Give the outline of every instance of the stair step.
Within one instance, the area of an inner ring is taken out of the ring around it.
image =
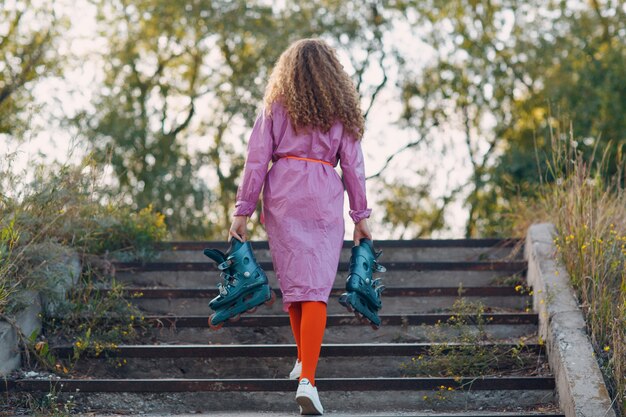
[[[53,380],[31,379],[8,380],[0,386],[0,392],[17,390],[28,391],[49,391],[51,382],[63,385],[64,392],[71,392],[77,389],[81,392],[180,392],[202,391],[225,392],[235,391],[258,392],[293,392],[297,387],[297,381],[286,379],[187,379],[164,378],[160,379],[57,379]],[[555,386],[554,377],[475,377],[449,378],[426,377],[424,378],[316,378],[316,385],[320,392],[331,391],[392,391],[415,390],[436,390],[442,386],[452,387],[454,391],[501,390],[553,390]]]
[[[518,272],[526,269],[527,265],[525,261],[482,261],[422,262],[400,261],[380,262],[389,270],[446,271],[499,271]],[[114,262],[113,264],[117,270],[122,271],[142,272],[153,271],[218,271],[217,266],[214,262],[207,260],[207,262],[150,262],[146,263],[136,262]],[[269,261],[262,261],[258,264],[266,271],[273,270],[273,264]],[[348,262],[339,262],[338,271],[349,271],[349,266]]]
[[[150,327],[145,338],[152,343],[195,344],[209,343],[216,344],[276,344],[293,342],[293,336],[287,315],[266,316],[258,315],[244,315],[238,322],[227,322],[221,330],[213,331],[208,328],[208,316],[146,316],[145,323]],[[463,334],[477,334],[479,327],[469,324],[460,329],[453,326],[434,327],[438,320],[445,324],[452,314],[424,314],[422,315],[381,315],[382,325],[377,331],[373,331],[369,326],[361,324],[353,315],[332,315],[328,317],[324,340],[328,343],[365,343],[418,342],[432,342],[455,341]],[[533,313],[490,313],[484,315],[484,333],[489,339],[506,340],[535,337],[537,332],[537,315]],[[467,317],[464,322],[471,323],[474,317]]]
[[[276,416],[279,412],[298,415],[298,408],[294,400],[296,388],[295,381],[282,380],[282,390],[272,391],[245,391],[255,382],[239,381],[226,385],[224,381],[214,380],[210,382],[177,380],[148,380],[139,384],[134,380],[115,380],[70,381],[64,380],[58,400],[62,402],[73,394],[73,402],[92,410],[111,410],[116,414],[137,415],[151,412],[168,415],[205,412],[213,417],[226,411],[231,416],[245,415],[252,410],[263,410],[265,416]],[[354,390],[355,385],[364,385],[357,380],[354,384],[346,380],[335,380],[334,389],[322,388],[325,379],[319,379],[320,398],[325,408],[325,415],[332,416],[336,412],[358,415],[395,415],[405,413],[413,416],[419,411],[437,412],[467,410],[491,410],[495,411],[553,407],[555,396],[553,380],[543,378],[537,380],[538,384],[529,381],[533,389],[525,389],[519,386],[511,389],[505,389],[502,378],[494,378],[493,381],[485,380],[494,389],[474,389],[474,385],[468,390],[439,391],[438,385],[451,386],[452,380],[440,379],[424,383],[407,381],[408,386],[401,390],[389,390],[394,388],[389,379],[381,379],[374,383],[364,381],[370,386],[370,390]],[[33,381],[33,386],[24,381],[20,388],[30,391],[38,391],[41,397],[50,391],[50,383],[46,381]],[[97,391],[101,387],[108,387],[107,391]],[[546,388],[540,388],[536,386],[545,384]],[[273,386],[274,382],[270,380],[268,385]],[[525,412],[511,415],[526,415]],[[142,388],[151,390],[143,393]],[[221,391],[207,391],[212,388]],[[263,385],[256,388],[266,389]]]
[[[194,357],[212,358],[219,357],[292,357],[296,351],[296,344],[282,344],[236,345],[231,344],[227,345],[120,345],[113,349],[105,349],[100,356],[105,357],[146,358],[165,358]],[[445,344],[431,343],[374,343],[352,344],[322,344],[321,351],[321,356],[325,357],[386,356],[415,356],[425,353],[435,345],[442,345],[444,353],[455,347],[463,346],[463,343],[450,342]],[[51,349],[52,353],[59,358],[69,358],[73,356],[74,350],[72,346],[56,346]],[[486,343],[482,346],[494,349],[498,348],[507,349],[515,348],[518,344],[508,343]],[[536,343],[527,343],[524,348],[531,352],[539,353],[545,349],[543,345]],[[92,352],[88,357],[94,357]]]
[[[290,357],[272,357],[254,356],[246,357],[244,364],[241,357],[139,357],[110,359],[86,358],[79,361],[72,369],[72,375],[77,376],[87,375],[91,378],[179,378],[191,379],[198,378],[240,379],[261,378],[285,379],[293,367],[296,356],[295,348]],[[365,357],[358,356],[342,357],[321,357],[316,372],[317,378],[339,378],[349,376],[353,378],[374,378],[424,377],[430,375],[420,370],[419,361],[426,365],[431,359],[427,354],[414,361],[414,356],[377,356],[372,355]],[[484,373],[484,376],[550,376],[546,355],[530,352],[525,352],[518,357],[526,363],[526,369],[520,371],[513,360],[504,356],[499,358],[499,366]],[[435,370],[433,376],[440,375]],[[111,366],[111,362],[115,362],[116,366]]]
[[[383,294],[383,306],[381,311],[385,314],[410,314],[433,313],[450,311],[459,297],[451,295],[436,295],[425,297],[388,297]],[[129,299],[133,304],[143,311],[145,315],[163,315],[175,312],[179,315],[203,315],[211,312],[208,306],[209,298],[146,298],[141,297]],[[524,311],[531,306],[532,300],[531,296],[519,294],[515,296],[462,296],[467,302],[480,303],[487,308],[496,309],[505,309],[509,311]],[[259,307],[255,314],[260,315],[275,315],[283,312],[283,303],[279,300],[270,306],[264,305]],[[328,314],[344,314],[349,311],[338,302],[334,295],[329,301],[327,307]]]
[[[388,411],[384,412],[374,412],[364,411],[357,414],[341,412],[334,412],[328,413],[325,408],[325,415],[329,417],[565,417],[565,414],[559,413],[549,413],[538,411],[532,409],[513,411],[492,411],[494,412],[470,410],[461,413],[435,413],[429,412],[421,413],[402,411],[397,411],[392,414]],[[190,414],[177,414],[178,417],[205,417],[210,415],[212,417],[268,417],[268,412],[246,412],[244,411],[230,412],[225,411],[217,413],[213,412],[209,414],[198,413]],[[272,412],[271,417],[293,417],[295,412],[286,413]],[[143,417],[163,417],[163,414],[147,414]],[[549,407],[540,407],[538,408],[544,410]]]
[[[442,314],[432,313],[430,314],[388,315],[380,314],[382,326],[432,325],[439,322],[446,323],[453,314]],[[145,321],[155,327],[174,327],[178,328],[191,327],[207,327],[208,316],[144,316]],[[290,326],[289,317],[285,315],[243,315],[239,321],[225,323],[224,327],[267,327]],[[538,313],[523,313],[485,313],[482,318],[487,325],[505,324],[509,325],[538,324]],[[328,315],[326,325],[328,327],[337,326],[360,325],[360,321],[352,315]],[[476,316],[457,315],[458,318],[471,322],[476,320]]]
[[[430,271],[416,271],[412,270],[404,271],[388,270],[385,274],[376,275],[383,278],[384,284],[388,287],[457,287],[461,285],[465,287],[488,286],[499,286],[505,283],[512,286],[525,281],[523,270],[513,272],[509,271],[488,270],[474,271],[448,271],[444,270]],[[216,284],[222,281],[218,271],[144,271],[126,272],[117,270],[115,274],[115,279],[128,285],[142,287],[189,288],[215,288]],[[344,287],[347,276],[347,272],[339,272],[335,278],[335,287]],[[279,288],[274,271],[266,271],[271,287]]]
[[[219,294],[218,289],[191,288],[126,288],[123,291],[124,296],[136,298],[140,297],[144,299],[153,299],[166,298],[170,299],[179,298],[205,298],[212,299]],[[447,296],[459,296],[459,289],[452,287],[388,287],[383,293],[383,297],[424,297]],[[525,295],[511,286],[500,286],[496,287],[470,287],[462,288],[461,292],[463,296],[482,296],[505,297],[522,297]],[[332,288],[330,296],[339,296],[345,292],[345,288]],[[106,294],[109,290],[104,288],[93,291],[96,293]],[[282,292],[275,287],[274,292],[278,298],[282,298]]]
[[[515,238],[477,238],[475,239],[425,239],[403,240],[378,240],[374,241],[375,247],[380,249],[399,248],[491,248],[497,247],[506,248],[512,248],[523,243],[523,239]],[[205,248],[216,248],[224,251],[228,249],[230,243],[223,241],[172,241],[168,242],[160,242],[156,244],[156,249],[162,251],[170,250],[179,251],[201,251]],[[269,249],[269,241],[250,241],[254,250],[261,249]],[[342,248],[349,249],[354,245],[352,241],[344,240]]]
[[[470,261],[499,260],[521,258],[522,253],[520,241],[516,240],[510,241],[494,239],[486,239],[475,242],[471,240],[421,240],[413,241],[408,245],[403,241],[375,241],[377,250],[383,250],[382,258],[385,262],[394,261],[430,261],[447,260]],[[167,261],[207,261],[208,259],[203,253],[204,248],[214,248],[225,252],[228,248],[228,243],[221,241],[219,242],[175,242],[159,246],[158,260],[162,262]],[[251,242],[257,261],[271,261],[268,242]],[[340,256],[341,260],[347,262],[350,258],[353,242],[345,241]]]

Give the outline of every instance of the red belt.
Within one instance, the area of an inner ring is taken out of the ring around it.
[[[282,158],[292,159],[303,160],[303,161],[320,163],[328,165],[332,167],[334,166],[329,162],[321,160],[309,158],[287,155]]]

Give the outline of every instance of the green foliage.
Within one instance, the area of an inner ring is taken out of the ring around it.
[[[135,342],[146,329],[143,316],[140,310],[125,297],[123,285],[113,280],[106,279],[108,290],[105,294],[97,291],[104,279],[96,269],[90,269],[84,272],[79,284],[70,292],[68,300],[54,316],[45,318],[45,323],[48,330],[48,338],[60,341],[72,343],[74,348],[74,355],[67,368],[70,372],[77,361],[87,353],[92,353],[98,356],[104,351],[116,349],[118,344]]]
[[[502,213],[517,194],[530,195],[538,184],[537,171],[545,168],[544,155],[535,155],[535,141],[541,149],[545,131],[555,127],[548,115],[553,113],[563,120],[574,120],[574,135],[580,139],[578,146],[588,157],[595,146],[602,149],[625,138],[626,119],[620,116],[626,111],[626,74],[623,70],[626,58],[626,13],[621,2],[539,1],[506,0],[499,2],[429,0],[409,2],[407,7],[414,10],[414,26],[423,28],[421,35],[425,43],[432,47],[436,58],[418,72],[407,68],[407,76],[403,82],[404,118],[408,124],[428,132],[443,122],[460,134],[474,172],[466,188],[471,191],[466,199],[469,215],[466,236],[504,234]],[[608,161],[608,175],[616,171],[616,161]]]
[[[623,377],[626,372],[626,194],[622,175],[624,164],[623,156],[618,151],[622,146],[607,147],[614,150],[611,156],[607,150],[599,160],[595,155],[588,157],[585,152],[571,145],[574,137],[571,131],[567,141],[561,140],[564,136],[557,130],[551,138],[551,160],[546,161],[550,174],[556,181],[539,186],[533,198],[525,198],[515,205],[517,214],[513,217],[518,228],[540,219],[555,223],[558,233],[555,239],[555,245],[577,293],[597,359],[615,403],[622,415],[626,415],[626,381]]]
[[[626,102],[624,8],[619,1],[542,0],[489,2],[438,0],[392,2],[319,0],[286,2],[282,6],[263,1],[230,1],[198,2],[143,0],[134,2],[97,0],[97,30],[107,45],[94,53],[103,64],[104,76],[88,106],[71,117],[73,124],[61,126],[91,145],[96,163],[112,172],[111,187],[104,195],[118,197],[135,211],[150,206],[164,214],[173,237],[224,239],[229,225],[237,184],[244,165],[244,149],[249,129],[257,112],[272,63],[292,40],[312,36],[322,36],[349,58],[366,117],[383,88],[397,96],[403,107],[398,126],[420,138],[411,148],[439,152],[445,157],[466,154],[471,173],[465,184],[451,184],[451,192],[436,199],[413,199],[408,211],[397,210],[382,220],[396,232],[419,237],[444,227],[449,204],[462,199],[469,213],[466,236],[506,234],[508,223],[503,215],[516,195],[531,195],[547,155],[535,155],[535,141],[541,149],[546,132],[555,126],[549,114],[576,121],[573,127],[579,148],[585,155],[624,139]],[[48,11],[52,1],[34,4],[24,0],[1,11],[7,29],[0,46],[6,65],[0,69],[0,91],[11,91],[11,108],[0,105],[0,126],[17,126],[12,117],[26,118],[26,105],[32,101],[28,92],[39,78],[66,69],[54,46],[67,24]],[[425,59],[407,56],[395,41],[393,28],[408,27],[410,40],[421,41]],[[422,187],[409,180],[382,198],[384,207],[403,206],[402,196],[423,193]],[[433,164],[426,164],[430,170],[426,177],[443,177]],[[44,14],[42,30],[27,23]],[[616,160],[609,160],[607,174],[615,173]],[[391,180],[379,175],[381,190]],[[388,79],[400,88],[389,87]]]
[[[147,259],[153,254],[154,244],[166,236],[164,216],[149,206],[137,212],[110,199],[104,204],[96,197],[104,194],[98,170],[92,165],[73,166],[65,165],[56,167],[37,167],[31,180],[1,183],[0,210],[0,315],[7,317],[32,302],[32,293],[40,294],[44,303],[54,311],[46,318],[49,337],[62,337],[79,341],[74,359],[65,363],[51,355],[46,337],[34,335],[27,344],[40,366],[56,372],[67,373],[85,349],[97,351],[123,341],[133,340],[141,329],[140,312],[124,298],[121,285],[113,282],[110,291],[101,294],[95,290],[102,287],[109,262],[108,257],[126,260]],[[65,294],[68,287],[73,289],[68,299]],[[10,178],[20,177],[11,173]]]
[[[14,2],[2,2],[0,9],[0,20],[3,24],[0,30],[0,134],[10,134],[20,138],[26,130],[30,129],[28,118],[36,111],[31,104],[33,100],[32,91],[34,82],[59,72],[62,57],[55,53],[50,53],[55,47],[61,30],[67,27],[67,20],[57,17],[52,2],[33,2],[29,0]]]
[[[13,220],[0,229],[0,277],[6,277],[12,275],[14,267],[13,256],[13,250],[19,240],[19,234],[15,229]],[[11,295],[13,291],[13,285],[11,281],[4,279],[0,279],[0,314],[6,309],[9,304]]]
[[[485,316],[485,308],[479,303],[473,304],[460,297],[452,307],[452,315],[445,323],[439,322],[428,328],[429,338],[432,343],[425,354],[413,358],[402,366],[404,373],[411,376],[436,375],[444,377],[475,376],[483,376],[509,374],[520,371],[529,372],[535,372],[533,365],[537,364],[537,356],[528,350],[523,339],[519,340],[517,345],[511,348],[502,348],[484,344],[493,341],[485,329],[488,320]],[[435,343],[443,332],[453,332],[458,336],[454,338],[454,343]]]
[[[260,108],[263,92],[271,67],[289,43],[301,37],[324,36],[334,42],[362,46],[370,58],[381,46],[382,30],[390,25],[377,10],[375,1],[364,7],[362,2],[325,0],[306,2],[288,2],[281,8],[266,2],[228,1],[190,3],[185,1],[144,0],[130,4],[117,0],[97,2],[99,29],[108,46],[103,56],[105,79],[93,101],[93,110],[78,114],[74,121],[86,139],[91,141],[98,164],[110,167],[117,181],[110,192],[132,202],[134,208],[152,206],[167,216],[166,222],[174,237],[223,239],[230,224],[237,183],[244,166],[245,131],[251,126]],[[376,94],[361,80],[363,71],[371,65],[368,59],[356,64],[361,90]]]
[[[63,165],[59,166],[39,166],[35,168],[33,180],[25,184],[23,179],[13,183],[13,189],[0,189],[0,227],[6,228],[8,224],[19,233],[22,248],[35,243],[50,241],[75,248],[78,252],[98,255],[107,253],[127,258],[149,256],[154,242],[162,240],[167,234],[163,214],[156,212],[150,205],[137,212],[120,201],[109,199],[108,203],[101,202],[100,197],[106,193],[106,187],[101,183],[99,167],[86,163],[80,166]],[[27,178],[25,172],[22,178]]]
[[[440,229],[444,226],[443,209],[430,197],[430,187],[426,185],[418,189],[403,183],[388,183],[383,186],[384,191],[378,203],[384,213],[382,221],[390,226],[390,234],[395,235],[400,231],[399,239],[412,239],[429,237],[433,231]]]
[[[34,331],[28,338],[29,345],[27,346],[34,352],[39,363],[46,369],[53,369],[57,368],[64,369],[62,365],[50,350],[49,344],[45,341],[37,341],[38,334]]]
[[[147,258],[153,256],[153,243],[164,239],[167,234],[164,215],[155,211],[151,205],[137,212],[127,207],[118,208],[108,205],[101,208],[99,213],[94,218],[93,230],[88,236],[77,239],[78,244],[83,247],[86,252],[96,254],[117,253],[116,257],[120,260],[138,258]]]
[[[63,384],[50,382],[50,388],[49,392],[42,396],[37,397],[28,393],[24,393],[23,405],[30,415],[37,417],[69,417],[75,414],[76,405],[74,401],[74,395],[70,394],[66,395],[62,392]]]

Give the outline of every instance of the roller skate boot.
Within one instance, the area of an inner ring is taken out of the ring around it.
[[[237,321],[243,313],[256,311],[256,307],[265,303],[270,307],[275,300],[275,295],[268,284],[267,276],[256,261],[249,242],[241,242],[233,237],[230,247],[226,253],[216,249],[205,249],[204,254],[216,262],[224,282],[218,284],[219,295],[209,302],[209,306],[214,312],[209,319],[209,327],[214,330],[220,329],[226,320]]]
[[[385,288],[381,283],[381,278],[373,279],[373,272],[385,272],[386,268],[376,262],[378,258],[382,253],[382,251],[375,253],[371,239],[360,239],[359,245],[353,247],[351,256],[349,273],[346,284],[346,292],[340,296],[339,302],[363,322],[369,322],[373,329],[377,330],[380,326],[381,322],[378,313],[382,305],[380,297],[382,292]]]

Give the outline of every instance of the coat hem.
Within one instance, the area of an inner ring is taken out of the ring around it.
[[[328,304],[329,296],[322,293],[309,293],[307,294],[298,295],[287,297],[283,296],[283,311],[288,313],[290,304],[295,302],[316,301],[320,301]]]

